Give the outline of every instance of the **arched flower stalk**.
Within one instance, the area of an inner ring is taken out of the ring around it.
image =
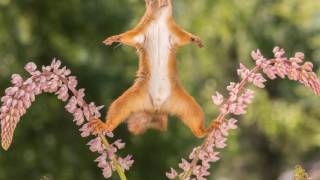
[[[192,153],[189,156],[189,161],[183,158],[178,167],[182,170],[180,174],[175,170],[171,168],[171,172],[167,173],[166,174],[169,179],[194,180],[205,180],[209,174],[210,163],[216,162],[220,159],[218,149],[222,149],[226,147],[227,138],[230,130],[237,128],[237,120],[227,116],[236,116],[246,114],[247,105],[251,103],[254,97],[254,91],[245,88],[247,84],[251,83],[260,88],[264,88],[266,80],[259,71],[262,71],[268,78],[272,80],[278,77],[282,78],[286,77],[291,80],[297,81],[306,86],[312,89],[318,97],[320,94],[320,82],[316,74],[312,70],[314,65],[310,62],[304,62],[304,54],[300,52],[296,53],[294,57],[289,58],[285,57],[285,51],[279,47],[275,47],[273,51],[274,54],[274,58],[268,60],[261,54],[260,50],[253,51],[251,55],[256,65],[253,69],[250,70],[241,63],[237,72],[241,80],[239,83],[231,82],[227,89],[229,96],[226,100],[218,91],[212,98],[215,105],[219,106],[220,112],[218,116],[212,124],[213,129],[209,135],[201,145],[193,149]]]
[[[37,70],[37,66],[33,63],[29,63],[25,66],[25,70],[32,76],[25,80],[19,75],[14,73],[12,76],[11,82],[13,86],[6,89],[5,94],[1,99],[2,105],[0,109],[0,113],[2,146],[6,151],[9,148],[12,142],[14,131],[18,123],[27,110],[31,105],[37,95],[44,93],[53,93],[62,101],[67,102],[65,109],[72,114],[76,125],[79,126],[82,137],[87,137],[92,134],[87,122],[93,119],[100,118],[101,114],[98,112],[103,106],[97,107],[94,102],[88,103],[84,100],[85,93],[83,89],[77,89],[78,82],[76,77],[71,75],[71,71],[65,67],[61,67],[61,61],[54,59],[50,66],[43,66],[41,70]],[[125,143],[120,139],[110,144],[105,136],[112,138],[114,134],[106,132],[93,139],[87,144],[92,152],[96,152],[99,153],[99,157],[95,160],[98,164],[98,167],[102,169],[103,176],[106,178],[111,178],[113,170],[117,172],[122,180],[126,180],[125,170],[129,170],[133,163],[131,154],[124,158],[122,158],[116,155],[117,151],[125,147]]]
[[[190,161],[183,159],[179,166],[183,171],[178,174],[176,170],[171,169],[171,172],[166,174],[169,179],[198,180],[205,180],[209,173],[210,163],[215,162],[219,160],[219,153],[216,149],[223,149],[226,145],[226,141],[230,130],[237,128],[237,120],[227,116],[241,115],[246,114],[246,108],[252,101],[254,97],[254,93],[251,89],[246,89],[246,85],[251,83],[260,88],[264,88],[266,80],[259,71],[265,73],[271,81],[277,77],[283,78],[287,77],[291,80],[297,81],[313,90],[316,95],[320,95],[320,82],[316,74],[312,71],[313,65],[309,62],[303,63],[304,59],[304,53],[296,53],[294,57],[288,58],[284,56],[285,53],[283,49],[276,47],[273,52],[275,57],[268,60],[262,56],[259,50],[253,51],[251,55],[256,62],[256,66],[250,70],[241,64],[237,72],[241,79],[238,83],[231,82],[227,89],[230,96],[226,99],[218,92],[212,97],[214,104],[220,107],[220,112],[217,118],[212,123],[213,130],[201,145],[195,148],[189,156]],[[2,105],[0,108],[0,113],[2,146],[6,151],[12,143],[13,134],[17,124],[35,99],[35,96],[45,93],[55,93],[61,101],[68,102],[65,108],[68,112],[72,114],[75,122],[79,126],[82,137],[89,137],[92,133],[92,129],[89,128],[87,122],[93,119],[100,118],[99,110],[103,107],[97,107],[94,102],[88,103],[84,100],[84,89],[77,89],[77,80],[75,76],[71,76],[71,71],[65,67],[60,67],[62,63],[58,60],[53,60],[50,66],[45,66],[39,71],[34,63],[28,63],[25,67],[26,71],[32,76],[24,81],[21,76],[17,74],[12,75],[11,81],[13,85],[5,90],[5,95],[1,99]],[[126,180],[125,170],[129,170],[133,163],[132,156],[129,155],[124,158],[119,157],[115,154],[119,149],[123,149],[125,145],[120,139],[110,144],[105,136],[112,138],[114,134],[105,132],[93,139],[87,144],[92,152],[97,152],[101,155],[94,161],[98,162],[98,167],[102,169],[104,178],[111,178],[113,170],[117,172],[122,180]]]

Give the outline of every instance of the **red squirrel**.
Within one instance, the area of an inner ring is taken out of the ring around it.
[[[107,38],[104,42],[107,45],[111,45],[115,42],[121,43],[136,48],[139,56],[139,68],[136,79],[133,85],[111,104],[108,110],[105,123],[98,119],[89,121],[90,128],[93,128],[95,135],[104,131],[112,131],[121,123],[128,119],[128,127],[129,131],[135,134],[141,134],[149,128],[165,131],[167,128],[168,115],[174,115],[179,117],[185,125],[189,127],[195,136],[199,138],[206,136],[209,130],[204,127],[204,113],[193,97],[189,95],[179,82],[176,60],[176,52],[179,47],[193,43],[203,48],[203,44],[199,37],[185,31],[177,25],[172,16],[172,0],[145,0],[146,6],[146,11],[143,17],[135,28],[124,33]]]

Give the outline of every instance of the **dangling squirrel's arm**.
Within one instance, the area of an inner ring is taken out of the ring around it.
[[[152,1],[154,0],[145,0],[146,6],[146,11],[144,15],[136,27],[130,30],[118,35],[112,36],[104,40],[103,43],[107,45],[111,45],[115,42],[121,43],[130,46],[135,47],[138,45],[136,44],[141,44],[143,43],[145,38],[144,35],[145,30],[152,20],[154,15],[154,13],[158,8],[154,5],[157,4]],[[160,0],[158,5],[157,5],[159,8],[163,6],[167,6],[168,4],[168,0]]]

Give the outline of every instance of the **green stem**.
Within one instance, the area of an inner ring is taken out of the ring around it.
[[[116,155],[113,159],[112,157],[112,162],[114,165],[119,176],[121,180],[127,180],[125,173],[125,170],[123,169],[118,161]],[[107,148],[111,147],[110,146],[110,145],[105,136],[101,135],[99,135],[100,138],[102,142],[105,146]]]

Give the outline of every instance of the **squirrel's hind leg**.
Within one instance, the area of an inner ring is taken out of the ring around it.
[[[170,114],[178,116],[183,122],[186,126],[188,126],[196,137],[201,138],[207,135],[208,131],[204,126],[205,120],[204,114],[201,108],[194,99],[194,98],[187,93],[182,87],[179,87],[174,90],[172,95],[167,103],[165,108],[167,112],[171,113]]]
[[[94,134],[98,134],[104,131],[112,132],[115,128],[117,128],[119,124],[126,120],[130,115],[131,114],[139,111],[144,110],[144,108],[148,107],[148,98],[146,97],[146,93],[143,92],[143,89],[136,85],[134,85],[125,92],[117,99],[111,104],[107,113],[106,120],[105,124],[100,119],[95,120],[91,120],[88,125],[93,129],[94,133]]]

